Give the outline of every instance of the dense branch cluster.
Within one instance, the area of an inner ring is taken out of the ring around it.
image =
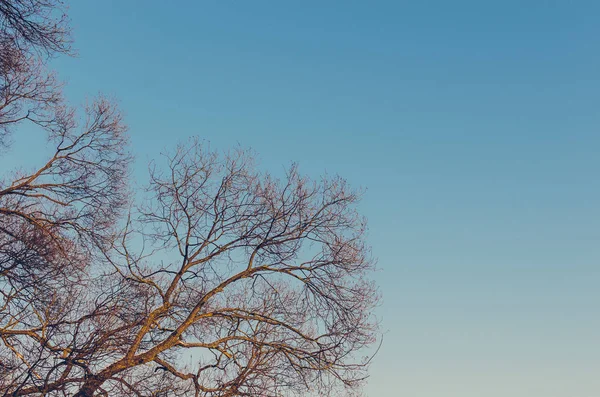
[[[7,150],[9,132],[17,139],[18,125],[29,122],[46,132],[53,151],[35,170],[6,172],[0,178],[0,394],[9,396],[256,396],[327,395],[359,393],[369,362],[357,354],[373,343],[377,327],[371,312],[377,300],[376,288],[368,279],[375,263],[365,242],[365,221],[354,209],[360,195],[337,176],[311,182],[293,166],[279,179],[257,169],[252,152],[239,149],[220,154],[198,139],[190,139],[150,166],[150,180],[134,201],[127,184],[129,162],[126,128],[114,103],[100,97],[80,112],[65,105],[56,78],[44,71],[44,56],[71,52],[67,25],[57,0],[9,0],[0,4],[0,137]]]
[[[0,146],[8,143],[7,138],[11,128],[20,121],[27,120],[42,123],[52,121],[52,109],[60,103],[62,99],[59,85],[54,74],[45,70],[43,61],[48,57],[58,53],[71,54],[71,43],[67,17],[62,11],[63,7],[59,0],[12,0],[0,2]]]

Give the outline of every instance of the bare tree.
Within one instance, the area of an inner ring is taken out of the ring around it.
[[[377,301],[376,287],[369,279],[374,263],[364,237],[366,222],[354,209],[360,196],[342,178],[332,177],[314,181],[302,176],[295,165],[280,180],[256,168],[251,151],[215,152],[196,138],[179,145],[174,152],[164,155],[165,164],[151,163],[149,184],[134,201],[127,185],[128,154],[126,129],[113,102],[99,97],[81,114],[63,104],[60,86],[52,75],[43,71],[44,56],[70,52],[65,16],[53,13],[58,2],[49,0],[11,0],[0,5],[2,56],[2,97],[5,105],[0,107],[0,135],[16,132],[20,123],[29,122],[46,131],[54,151],[37,169],[6,174],[0,183],[0,394],[7,396],[45,395],[56,396],[250,396],[327,395],[359,393],[370,361],[358,355],[374,342],[377,326],[372,310]]]
[[[13,387],[19,382],[28,382],[28,377],[40,375],[35,366],[40,365],[48,352],[57,352],[57,347],[49,343],[49,334],[66,322],[73,322],[72,317],[81,313],[71,307],[84,291],[82,287],[94,280],[93,262],[102,257],[115,233],[115,225],[126,203],[126,189],[125,180],[129,155],[124,151],[126,139],[118,111],[106,100],[100,99],[87,109],[87,120],[82,127],[77,127],[72,110],[58,109],[53,123],[46,126],[51,140],[55,145],[55,152],[40,168],[31,172],[19,172],[0,184],[0,290],[3,298],[0,313],[0,336],[7,352],[12,352],[19,364],[5,380],[9,380],[8,386]],[[4,361],[7,355],[1,354],[0,361]],[[26,357],[31,354],[43,356]]]

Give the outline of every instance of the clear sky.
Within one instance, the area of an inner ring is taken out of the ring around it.
[[[55,60],[60,76],[68,82],[67,97],[75,103],[100,91],[119,98],[128,118],[137,159],[135,177],[143,180],[147,161],[190,135],[199,135],[221,149],[238,143],[256,149],[265,168],[279,169],[295,160],[307,174],[338,173],[368,190],[360,209],[370,220],[370,239],[381,270],[376,275],[384,300],[378,311],[384,331],[384,345],[375,360],[367,392],[369,397],[600,397],[600,107],[600,2],[596,1],[202,1],[84,1],[70,1],[78,58]]]

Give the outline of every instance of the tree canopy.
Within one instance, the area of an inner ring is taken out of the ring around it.
[[[149,185],[134,192],[128,182],[131,153],[126,126],[115,102],[101,96],[80,110],[66,104],[59,79],[46,67],[48,56],[72,54],[69,24],[60,0],[10,0],[0,2],[0,145],[5,152],[25,122],[44,130],[53,153],[32,170],[5,171],[0,177],[0,392],[4,395],[97,396],[261,396],[359,394],[370,360],[359,355],[376,340],[377,324],[372,311],[378,299],[376,286],[368,279],[375,263],[365,239],[366,221],[355,209],[360,196],[342,177],[324,177],[315,181],[301,174],[295,164],[279,179],[257,168],[253,151],[234,148],[227,152],[214,151],[202,140],[194,137],[178,145],[160,161],[150,164]]]

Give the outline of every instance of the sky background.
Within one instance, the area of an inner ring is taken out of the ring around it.
[[[134,172],[137,181],[145,180],[147,162],[193,134],[209,140],[214,148],[225,149],[237,144],[257,150],[263,168],[277,171],[297,160],[302,171],[315,177],[325,172],[342,174],[355,186],[367,188],[360,210],[371,220],[369,237],[381,270],[375,275],[384,299],[376,314],[381,318],[384,343],[374,362],[367,392],[368,397],[600,397],[600,155],[600,30],[598,1],[260,1],[70,1],[78,58],[58,58],[54,64],[67,85],[67,97],[76,104],[100,91],[118,98],[125,112],[137,160]],[[12,157],[39,150],[17,139]]]

